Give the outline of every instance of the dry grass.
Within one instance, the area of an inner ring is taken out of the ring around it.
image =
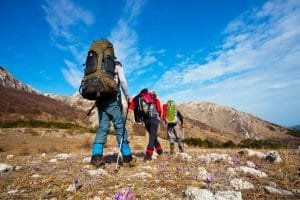
[[[26,166],[23,170],[10,172],[6,174],[2,175],[0,182],[0,190],[3,191],[0,195],[0,199],[50,199],[54,197],[58,199],[66,199],[71,196],[74,199],[87,199],[99,196],[101,199],[110,198],[122,188],[130,188],[137,199],[184,199],[183,193],[188,186],[194,186],[200,188],[206,188],[214,192],[217,191],[231,189],[230,184],[231,179],[226,173],[228,167],[244,166],[247,161],[249,160],[262,166],[260,170],[266,173],[270,177],[266,178],[259,178],[239,173],[239,177],[255,185],[255,190],[242,190],[243,199],[292,199],[299,198],[299,196],[286,197],[277,195],[271,195],[266,193],[263,188],[266,185],[270,185],[273,181],[278,188],[287,189],[289,190],[300,187],[299,179],[300,175],[299,167],[300,163],[299,156],[295,150],[287,149],[281,149],[279,152],[283,159],[283,162],[279,164],[271,164],[261,159],[255,158],[247,158],[238,154],[236,149],[203,149],[186,146],[186,150],[192,157],[194,161],[188,162],[183,162],[171,156],[166,156],[157,160],[147,163],[142,162],[143,156],[143,152],[146,147],[148,140],[148,136],[131,136],[130,143],[136,157],[138,165],[133,168],[129,168],[122,167],[118,174],[114,175],[110,173],[115,167],[117,148],[116,139],[114,135],[109,135],[105,151],[107,163],[105,170],[109,173],[110,177],[91,177],[85,172],[92,167],[82,162],[82,158],[89,156],[93,139],[95,135],[89,134],[77,133],[71,136],[63,131],[59,130],[38,130],[46,134],[35,136],[25,131],[15,130],[5,130],[5,134],[0,134],[0,145],[5,151],[0,152],[0,162],[8,163],[14,166],[19,165]],[[234,166],[225,161],[221,161],[209,163],[198,157],[209,153],[225,153],[240,162]],[[202,181],[198,181],[194,178],[197,171],[198,167],[203,167],[214,176],[213,181],[207,185]],[[65,191],[73,182],[75,178],[79,178],[83,185],[81,189],[74,193]],[[51,158],[55,158],[58,153],[72,153],[72,157],[54,164],[48,162]],[[141,172],[149,173],[151,177],[143,179],[135,178],[131,176]],[[165,152],[169,151],[168,144],[165,140],[159,139]],[[16,194],[12,195],[7,194],[8,190],[19,189]],[[9,161],[4,158],[10,154],[15,155],[13,159]],[[39,179],[31,178],[32,174],[38,174],[43,177]],[[37,165],[42,169],[38,171],[32,169]],[[41,153],[47,153],[46,157],[41,157]],[[65,133],[68,137],[62,137]],[[182,170],[177,169],[182,166]],[[47,190],[52,191],[47,194]],[[19,191],[24,190],[23,194]]]

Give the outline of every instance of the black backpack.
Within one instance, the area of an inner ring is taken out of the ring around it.
[[[101,96],[107,96],[112,95],[118,93],[118,88],[117,84],[114,80],[115,70],[115,58],[114,51],[112,43],[105,39],[101,39],[93,42],[88,52],[85,65],[84,76],[82,80],[81,85],[79,89],[80,94],[85,98],[89,100],[97,100]]]

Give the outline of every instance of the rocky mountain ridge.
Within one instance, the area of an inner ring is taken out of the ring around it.
[[[230,107],[207,102],[187,102],[177,106],[183,115],[185,123],[185,137],[190,138],[188,137],[206,139],[216,142],[225,142],[229,140],[236,142],[240,142],[241,140],[251,138],[259,140],[265,140],[286,141],[284,142],[294,141],[294,137],[288,134],[289,129],[263,120],[248,113],[242,112]],[[93,106],[94,102],[83,99],[78,92],[70,96],[62,96],[54,94],[43,94],[44,97],[55,100],[55,102],[59,102],[63,105],[67,105],[73,109],[73,112],[81,112],[80,119],[76,121],[81,121],[85,113]],[[30,93],[36,93],[35,90],[12,77],[4,68],[1,68],[1,83],[6,87]],[[139,135],[146,134],[142,126],[134,123],[133,112],[129,112],[128,118],[126,126],[129,131]],[[83,124],[89,127],[98,127],[98,122],[97,109],[94,109],[92,113]],[[162,137],[166,137],[166,127],[162,123],[159,135]],[[47,101],[48,106],[51,107],[52,101]],[[35,109],[34,105],[29,105],[26,107],[31,107]],[[49,118],[56,118],[53,116]]]
[[[19,90],[31,93],[41,93],[35,89],[34,89],[30,86],[25,84],[18,80],[13,77],[4,67],[0,66],[0,85],[4,86],[3,87],[16,89]]]

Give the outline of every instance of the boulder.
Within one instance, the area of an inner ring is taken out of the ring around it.
[[[213,193],[206,189],[200,189],[190,186],[189,185],[185,192],[185,200],[215,200],[214,195]]]
[[[200,189],[190,186],[188,186],[185,192],[185,200],[242,200],[242,195],[240,191],[218,191],[214,194],[210,191],[206,189]]]
[[[241,166],[234,169],[238,172],[240,172],[253,175],[254,176],[261,178],[265,178],[268,177],[265,173],[255,169],[249,167],[243,166]]]
[[[99,168],[95,170],[88,170],[87,172],[90,176],[95,177],[104,176],[108,176],[107,170],[106,172],[104,169]]]
[[[70,156],[69,154],[61,153],[63,154],[59,154],[56,156],[58,160],[66,160],[71,157]]]
[[[239,190],[254,189],[254,185],[251,183],[247,181],[245,181],[241,179],[236,178],[230,181],[230,186],[234,188],[234,190]]]
[[[287,190],[279,189],[269,186],[264,186],[264,189],[267,193],[272,194],[287,195],[293,195],[293,192]]]
[[[271,151],[267,153],[266,156],[266,160],[270,161],[272,163],[278,163],[282,162],[282,160],[278,152],[276,151]]]
[[[215,193],[215,199],[218,200],[242,200],[242,195],[240,191],[219,191]]]
[[[204,181],[209,174],[204,167],[199,167],[197,170],[197,172],[195,176],[195,179],[198,180]]]
[[[180,152],[176,153],[176,158],[181,161],[191,161],[192,159],[192,157],[186,153],[178,153]]]
[[[243,149],[237,153],[244,155],[248,157],[256,157],[260,158],[265,159],[266,155],[267,154],[262,153],[262,152],[249,149]]]
[[[10,165],[4,163],[0,163],[0,172],[6,172],[14,170],[12,169],[14,168]]]

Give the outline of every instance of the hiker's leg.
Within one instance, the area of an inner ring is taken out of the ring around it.
[[[174,125],[172,124],[168,124],[167,126],[167,130],[169,139],[170,147],[170,152],[171,154],[175,153],[174,148],[175,150],[174,146],[174,142],[176,137],[175,138],[174,129]]]
[[[145,158],[147,159],[151,159],[154,149],[155,135],[155,129],[152,119],[148,119],[145,124],[145,127],[148,132],[149,138],[147,147],[146,151],[146,155]]]
[[[109,107],[108,109],[111,116],[114,127],[116,131],[116,138],[119,146],[121,142],[122,139],[121,151],[124,161],[131,160],[132,156],[131,155],[131,150],[129,144],[127,131],[125,127],[125,123],[123,115],[122,111],[121,113],[121,108],[119,104],[116,99],[116,101],[112,102]]]
[[[100,154],[98,155],[103,155],[103,145],[106,143],[107,139],[107,134],[109,130],[110,122],[108,114],[105,111],[105,110],[98,107],[99,123],[99,128],[97,132],[94,140],[93,151],[93,155]]]
[[[97,132],[95,137],[92,151],[91,164],[98,168],[99,167],[103,167],[105,163],[104,162],[102,159],[103,155],[103,149],[104,145],[106,142],[107,138],[107,134],[109,130],[109,127],[110,123],[109,118],[106,112],[105,111],[104,107],[100,108],[98,106],[99,124],[99,128]]]
[[[154,144],[157,154],[161,155],[163,152],[163,151],[160,144],[158,140],[158,135],[157,137],[159,126],[159,120],[157,120],[157,122],[156,122],[158,127],[155,135],[156,135],[155,139]]]
[[[174,125],[174,131],[176,138],[178,142],[178,147],[180,152],[183,152],[183,145],[182,134],[181,132],[179,123],[176,123],[175,127]]]

